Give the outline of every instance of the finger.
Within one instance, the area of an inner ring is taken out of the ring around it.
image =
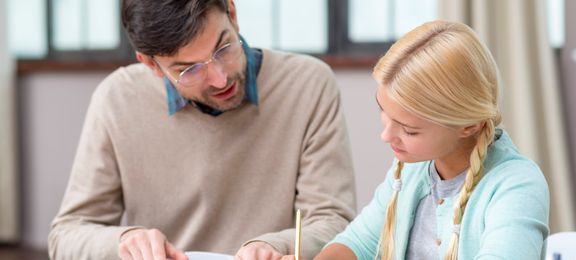
[[[132,260],[132,257],[128,248],[126,244],[125,243],[121,243],[119,246],[119,250],[118,253],[119,257],[123,260]]]
[[[277,252],[273,247],[268,244],[264,242],[253,242],[239,249],[236,255],[236,259],[259,260],[278,260],[283,256]]]
[[[150,245],[149,244],[150,251],[150,255],[153,257],[150,259],[159,260],[166,260],[168,256],[167,255],[165,247],[165,243],[167,242],[165,235],[160,231],[156,229],[151,229],[147,234]]]
[[[268,256],[269,254],[268,258],[264,258],[266,259],[275,260],[281,260],[283,256],[275,251],[274,250],[272,251],[268,251]]]
[[[267,248],[265,248],[261,247],[257,249],[257,256],[259,256],[255,259],[262,260],[279,260],[282,256],[274,251]]]
[[[145,236],[142,235],[144,234],[141,229],[137,231],[135,231],[128,236],[124,238],[120,244],[119,250],[125,251],[129,253],[128,254],[124,253],[125,256],[129,254],[129,259],[134,260],[143,260],[142,254],[140,250],[140,244],[139,246],[141,240],[145,239]]]
[[[173,245],[166,241],[165,244],[166,252],[167,256],[175,260],[188,260],[188,257],[180,250],[175,248]]]
[[[139,249],[143,260],[154,260],[152,253],[151,244],[155,242],[150,240],[148,237],[144,237],[137,240],[138,249]],[[165,260],[165,258],[164,258],[160,258],[158,259]]]
[[[143,257],[140,250],[137,245],[132,243],[131,245],[130,243],[128,249],[133,260],[143,260]]]
[[[249,246],[246,246],[239,249],[234,258],[234,260],[248,260],[257,259],[256,256],[256,250],[253,248]]]
[[[236,253],[234,257],[234,260],[242,260],[249,259],[251,258],[246,258],[246,251],[248,251],[246,245],[245,247],[241,247]]]
[[[164,240],[160,241],[152,241],[151,246],[151,253],[153,257],[154,260],[163,260],[167,258],[168,257],[165,249],[165,245],[166,241]]]

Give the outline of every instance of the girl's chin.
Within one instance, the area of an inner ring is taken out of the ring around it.
[[[408,156],[407,157],[405,153],[399,154],[400,153],[395,153],[395,155],[396,159],[404,163],[414,163],[424,161],[424,160],[419,159]]]

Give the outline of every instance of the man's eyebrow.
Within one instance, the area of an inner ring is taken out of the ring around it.
[[[212,54],[216,51],[221,44],[223,40],[225,35],[229,34],[230,30],[228,29],[226,29],[222,31],[218,39],[218,40],[213,48]],[[174,67],[183,66],[190,66],[201,62],[178,61],[173,61],[169,66],[170,68]],[[200,61],[203,62],[205,61]]]
[[[419,127],[417,127],[406,124],[395,119],[391,119],[395,122],[405,127],[413,129],[422,129]],[[376,96],[376,102],[381,111],[385,113],[385,112],[382,107],[378,101],[377,94]]]

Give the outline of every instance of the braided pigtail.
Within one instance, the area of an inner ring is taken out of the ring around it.
[[[383,228],[382,229],[378,250],[380,251],[382,252],[381,260],[392,260],[394,255],[394,249],[395,245],[394,240],[395,225],[396,219],[396,213],[397,201],[398,195],[401,189],[401,181],[400,179],[401,173],[404,163],[398,160],[394,174],[393,193],[389,203],[386,211],[386,215]],[[378,251],[377,252],[375,258],[377,259],[378,255]]]
[[[484,168],[483,164],[488,148],[494,137],[495,129],[493,120],[487,120],[478,136],[477,142],[470,156],[470,166],[463,186],[460,192],[459,197],[455,205],[453,220],[453,230],[451,239],[445,256],[445,260],[456,260],[458,257],[458,249],[460,233],[460,226],[466,205],[476,185],[484,175]]]

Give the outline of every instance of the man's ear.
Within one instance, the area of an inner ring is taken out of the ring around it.
[[[162,78],[164,75],[163,71],[159,68],[157,63],[155,62],[151,56],[147,55],[144,54],[140,52],[136,52],[136,57],[138,61],[144,64],[151,69],[152,69],[157,76]]]
[[[234,28],[237,33],[239,32],[239,28],[237,20],[237,13],[235,5],[234,0],[228,0],[228,15],[231,22]]]
[[[484,127],[485,123],[486,122],[480,122],[478,123],[477,123],[463,127],[460,132],[460,136],[464,138],[466,138],[475,135]]]

